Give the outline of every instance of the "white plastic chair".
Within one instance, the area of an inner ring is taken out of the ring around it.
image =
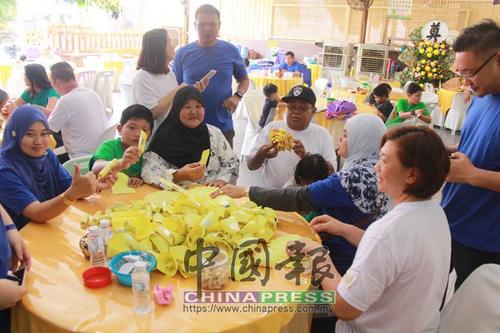
[[[114,139],[116,136],[116,130],[117,124],[113,124],[104,130],[104,132],[100,135],[99,140],[99,144],[101,144],[107,141]]]
[[[86,88],[93,89],[96,75],[96,71],[92,70],[87,70],[89,71],[83,71],[78,73],[77,76],[77,82],[80,87],[84,87]]]
[[[112,89],[113,87],[114,71],[99,71],[96,75],[93,89],[97,92],[99,96],[100,96],[106,111],[113,112]]]
[[[80,169],[80,173],[83,175],[87,174],[89,171],[89,162],[92,157],[92,155],[87,155],[89,156],[84,156],[68,160],[63,165],[64,169],[71,175],[75,174],[74,173],[75,165],[79,165]]]
[[[442,111],[441,107],[438,105],[436,105],[433,109],[431,113],[431,123],[434,127],[435,126],[442,128],[444,126],[445,116]]]
[[[485,264],[476,269],[464,282],[446,305],[441,313],[441,315],[438,333],[499,332],[500,328],[500,265],[492,264]]]
[[[457,93],[453,98],[451,107],[447,114],[446,119],[444,123],[445,128],[448,128],[452,130],[453,136],[457,130],[461,130],[466,114],[468,107],[468,103],[465,102],[465,93]]]
[[[314,83],[312,89],[314,92],[317,98],[320,98],[324,93],[328,83],[328,80],[325,78],[318,78]]]

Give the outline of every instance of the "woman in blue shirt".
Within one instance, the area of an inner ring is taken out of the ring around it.
[[[15,109],[4,131],[3,144],[0,156],[0,202],[6,209],[19,229],[25,226],[29,220],[42,223],[59,215],[74,201],[89,196],[98,190],[108,187],[116,179],[113,173],[101,181],[96,181],[94,174],[90,172],[84,176],[80,175],[79,167],[75,166],[75,174],[73,179],[61,165],[56,156],[49,148],[49,129],[45,115],[36,107],[28,104]]]
[[[372,222],[384,215],[387,211],[388,197],[378,191],[377,180],[374,167],[378,160],[381,139],[385,131],[385,126],[381,119],[374,115],[362,114],[348,120],[345,126],[343,135],[340,139],[337,154],[345,159],[343,169],[325,179],[304,187],[292,188],[272,189],[257,187],[246,188],[242,187],[227,185],[216,191],[213,195],[224,194],[233,197],[241,197],[248,194],[251,201],[261,205],[284,211],[305,211],[318,210],[340,220],[364,229]],[[356,251],[355,247],[339,236],[323,237],[323,243],[331,249],[332,259],[339,272],[343,274],[350,267]]]
[[[16,270],[19,266],[24,267],[29,270],[31,263],[31,257],[24,242],[20,236],[15,226],[6,211],[0,206],[0,332],[9,332],[10,314],[8,309],[16,304],[26,292],[25,287],[19,286],[17,282],[7,279],[7,273],[9,269]],[[11,260],[12,253],[15,260]]]

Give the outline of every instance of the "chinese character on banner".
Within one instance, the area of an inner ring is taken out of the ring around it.
[[[426,23],[422,29],[421,34],[422,38],[430,41],[436,43],[444,42],[447,38],[449,33],[447,24],[442,21],[434,20]]]
[[[400,19],[409,20],[411,19],[412,1],[413,0],[389,0],[388,5],[388,10],[387,17],[391,19]]]
[[[335,275],[331,272],[332,268],[331,265],[327,263],[327,257],[329,253],[327,249],[323,247],[319,247],[306,253],[313,258],[312,263],[312,270],[313,276],[311,282],[313,286],[320,286],[323,279],[327,277],[333,279]],[[318,253],[320,255],[314,255]]]
[[[290,263],[292,264],[292,270],[285,275],[285,279],[290,280],[295,279],[295,283],[297,286],[300,285],[300,274],[305,272],[305,268],[302,262],[305,256],[303,250],[306,244],[300,241],[296,241],[292,243],[294,244],[288,246],[288,249],[292,252],[291,256],[283,261],[276,264],[275,269],[280,270]]]
[[[269,251],[266,241],[263,239],[250,239],[243,242],[233,250],[233,256],[231,268],[231,275],[234,279],[237,275],[239,281],[255,281],[255,276],[260,277],[262,275],[258,268],[262,263],[263,258],[265,262],[263,264],[265,267],[263,278],[261,280],[262,287],[266,284],[270,278]],[[239,260],[239,265],[236,265],[236,260]]]

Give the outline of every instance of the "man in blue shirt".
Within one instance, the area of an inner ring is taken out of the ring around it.
[[[198,40],[183,47],[176,54],[173,69],[179,84],[184,83],[193,84],[200,80],[211,70],[216,70],[217,72],[202,94],[205,101],[205,121],[210,124],[219,128],[232,146],[232,140],[235,134],[233,129],[232,114],[248,88],[249,82],[245,66],[238,50],[235,46],[227,42],[217,39],[220,27],[220,13],[214,6],[206,4],[198,8],[195,14],[195,25],[198,35]],[[237,91],[232,94],[232,79],[233,75],[238,83]]]
[[[500,61],[500,27],[493,21],[488,21],[466,28],[456,40],[453,46],[456,56],[457,69],[463,78],[466,84],[476,95],[468,111],[459,144],[452,150],[450,172],[447,178],[448,182],[443,190],[442,205],[448,219],[452,236],[452,262],[457,274],[456,288],[478,267],[487,263],[500,264]]]
[[[280,69],[287,71],[296,73],[297,75],[301,75],[300,74],[299,70],[303,68],[304,68],[304,66],[295,60],[295,56],[293,52],[292,51],[288,51],[285,55],[285,62],[284,62],[280,65]]]

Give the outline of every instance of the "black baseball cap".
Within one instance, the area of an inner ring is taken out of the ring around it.
[[[298,85],[294,87],[289,91],[288,95],[282,98],[283,101],[288,103],[290,100],[295,99],[301,99],[306,101],[310,103],[314,106],[316,102],[316,97],[312,89],[309,88],[305,86],[299,85]]]

